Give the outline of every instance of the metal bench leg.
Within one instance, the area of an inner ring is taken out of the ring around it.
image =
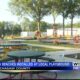
[[[36,57],[36,62],[38,62],[38,59]]]
[[[30,57],[30,63],[32,61]]]
[[[31,72],[30,74],[30,79],[34,78],[33,77],[33,74]]]
[[[20,73],[20,79],[23,79],[23,73]]]
[[[15,62],[18,62],[18,59],[15,59]]]

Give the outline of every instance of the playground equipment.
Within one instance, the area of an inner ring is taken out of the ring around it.
[[[74,41],[75,43],[79,43],[80,41],[80,36],[79,35],[74,37]]]
[[[35,38],[37,38],[39,40],[41,37],[41,32],[37,30],[36,32],[35,30]]]

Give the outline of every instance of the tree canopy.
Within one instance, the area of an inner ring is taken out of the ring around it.
[[[43,17],[49,13],[49,6],[47,2],[48,1],[42,0],[10,0],[9,5],[11,9],[12,12],[17,15],[24,16],[28,15],[33,18],[37,23],[38,21],[38,26],[37,24],[38,27],[38,31],[40,26],[40,21],[41,21]]]
[[[25,17],[23,16],[27,17],[28,16],[32,18],[34,23],[35,20],[36,25],[34,25],[38,27],[34,29],[40,30],[41,28],[41,20],[42,20],[44,16],[49,15],[51,15],[51,13],[54,19],[54,23],[52,24],[55,24],[56,15],[62,15],[63,19],[63,26],[62,24],[63,31],[63,35],[64,37],[65,25],[65,20],[66,18],[70,18],[71,20],[71,27],[70,25],[71,29],[71,36],[73,36],[73,20],[75,16],[80,16],[80,0],[10,0],[9,5],[10,9],[12,13],[17,15],[20,16]],[[32,29],[31,26],[30,29]]]

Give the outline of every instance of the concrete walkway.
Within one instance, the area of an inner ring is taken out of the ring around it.
[[[54,51],[50,52],[46,52],[46,56],[50,57],[51,58],[55,59],[56,62],[75,62],[79,63],[78,66],[80,66],[80,59],[73,58],[65,57],[65,55],[74,54],[75,54],[75,55],[80,53],[80,52],[79,48],[77,51],[77,49],[75,50],[70,50],[58,51],[52,52]]]
[[[40,47],[50,48],[55,49],[62,49],[66,50],[73,49],[78,49],[80,48],[75,48],[67,47],[57,46],[47,45],[35,44],[28,44],[29,46]]]

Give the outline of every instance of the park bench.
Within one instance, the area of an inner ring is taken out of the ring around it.
[[[14,60],[14,59],[10,57],[6,57],[6,58],[0,60],[0,62],[6,62]]]
[[[36,61],[40,60],[44,60],[50,62],[54,62],[56,60],[48,56],[43,56],[41,57],[36,58]]]

